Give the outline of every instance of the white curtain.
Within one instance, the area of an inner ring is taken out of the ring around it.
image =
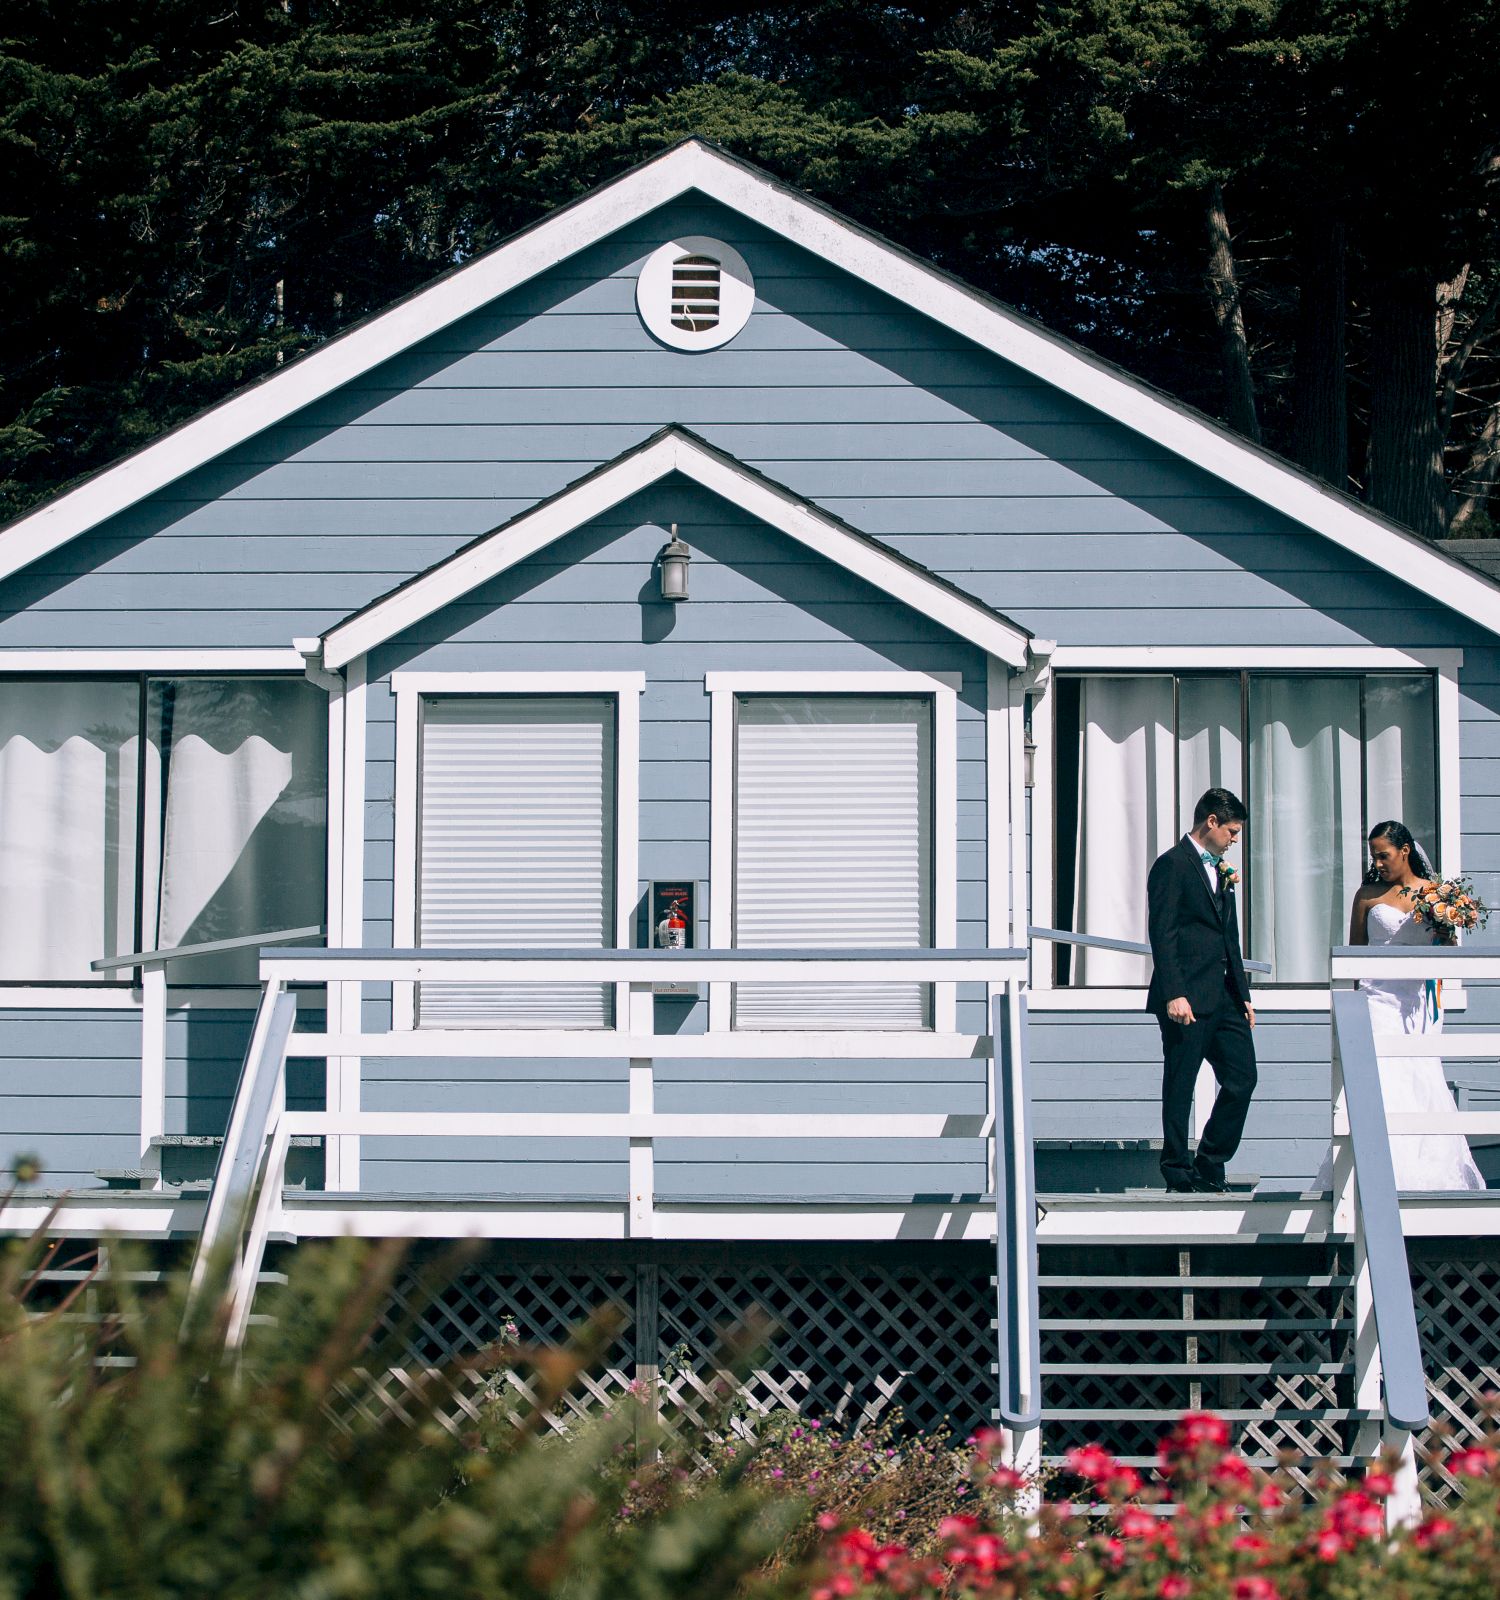
[[[149,705],[147,882],[155,897],[146,912],[158,949],[321,923],[325,901],[326,697],[310,684],[295,680],[153,680]],[[169,970],[177,983],[254,981],[257,955],[249,950],[182,961]]]
[[[52,682],[9,682],[0,691],[0,978],[5,981],[94,980],[89,962],[133,950],[134,928],[139,688],[135,682],[60,680]]]
[[[931,885],[932,738],[930,701],[916,697],[756,696],[739,703],[735,787],[734,943],[740,947],[904,948],[928,946],[932,940]],[[733,1011],[737,1028],[918,1030],[928,1025],[929,984],[737,984]]]
[[[1350,902],[1362,875],[1365,855],[1361,801],[1360,682],[1354,678],[1252,678],[1250,687],[1251,785],[1249,822],[1252,956],[1272,963],[1274,983],[1327,983],[1330,946],[1346,943]]]
[[[1178,734],[1179,814],[1176,832],[1180,837],[1191,829],[1198,799],[1211,787],[1222,787],[1239,796],[1244,790],[1241,694],[1239,678],[1182,678],[1178,685]]]
[[[1142,942],[1147,938],[1146,879],[1152,862],[1177,837],[1178,821],[1173,785],[1173,686],[1170,677],[1090,677],[1079,684],[1078,827],[1075,851],[1075,933]],[[1150,964],[1148,957],[1079,947],[1073,957],[1074,984],[1140,986],[1149,982]]]
[[[1381,675],[1368,678],[1365,685],[1366,829],[1388,820],[1402,821],[1411,830],[1435,871],[1442,871],[1442,862],[1432,858],[1439,848],[1436,806],[1435,705],[1433,679],[1427,675]]]

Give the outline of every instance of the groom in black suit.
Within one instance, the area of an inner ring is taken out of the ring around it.
[[[1257,1077],[1252,1031],[1256,1021],[1241,953],[1233,869],[1221,859],[1240,834],[1247,816],[1243,803],[1226,789],[1212,788],[1197,801],[1193,830],[1154,862],[1148,878],[1149,937],[1155,965],[1146,1003],[1159,1022],[1164,1052],[1162,1172],[1169,1192],[1224,1192],[1226,1163],[1237,1150]],[[1189,1149],[1189,1121],[1200,1065],[1208,1060],[1220,1086],[1195,1159]]]

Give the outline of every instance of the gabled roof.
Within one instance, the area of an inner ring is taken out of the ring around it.
[[[818,508],[684,428],[671,425],[350,616],[322,636],[322,665],[337,669],[668,475],[678,473],[834,562],[957,635],[1017,668],[1026,665],[1029,632],[958,588]]]
[[[506,243],[466,264],[0,530],[0,578],[10,574],[185,474],[649,212],[692,190],[715,200],[944,325],[1289,517],[1500,633],[1500,586],[1356,501],[896,246],[701,139],[688,139],[543,219]]]

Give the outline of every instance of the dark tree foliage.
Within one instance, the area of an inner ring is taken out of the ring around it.
[[[569,199],[689,133],[708,136],[1427,533],[1487,531],[1488,493],[1500,470],[1496,184],[1500,177],[1500,101],[1490,81],[1500,50],[1500,0],[1011,0],[920,6],[838,0],[782,5],[436,0],[420,9],[385,0],[122,4],[120,0],[12,0],[0,40],[0,136],[11,178],[0,226],[9,290],[0,313],[0,510],[15,513]]]

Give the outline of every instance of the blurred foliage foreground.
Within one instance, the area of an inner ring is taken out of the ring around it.
[[[372,1597],[608,1598],[808,1595],[833,1501],[866,1508],[857,1519],[887,1532],[910,1521],[932,1534],[963,1484],[967,1451],[919,1444],[897,1452],[890,1429],[843,1441],[785,1418],[752,1444],[732,1427],[729,1382],[705,1428],[662,1429],[643,1395],[559,1433],[549,1419],[619,1330],[603,1316],[579,1330],[570,1349],[529,1348],[512,1340],[425,1372],[407,1365],[407,1328],[389,1322],[390,1287],[405,1263],[401,1246],[344,1242],[298,1249],[285,1287],[263,1289],[244,1351],[227,1357],[219,1298],[211,1289],[187,1308],[185,1285],[159,1284],[125,1245],[103,1253],[38,1240],[11,1243],[0,1262],[0,1597],[186,1596]],[[425,1285],[435,1295],[459,1263],[434,1264]]]
[[[1190,1413],[1166,1435],[1151,1481],[1094,1445],[1075,1450],[1044,1486],[1050,1505],[1004,1463],[1004,1439],[990,1430],[959,1445],[903,1437],[899,1417],[847,1437],[831,1421],[780,1414],[744,1427],[732,1377],[769,1330],[740,1329],[724,1348],[724,1375],[699,1421],[656,1417],[649,1392],[557,1429],[567,1396],[621,1330],[601,1315],[566,1349],[527,1348],[513,1338],[435,1370],[406,1366],[409,1329],[389,1320],[402,1246],[342,1243],[299,1247],[285,1285],[263,1292],[245,1349],[227,1354],[221,1283],[194,1299],[118,1244],[103,1252],[37,1239],[11,1242],[0,1256],[0,1600],[102,1600],[106,1597],[372,1597],[756,1600],[954,1600],[967,1596],[1132,1600],[1353,1600],[1366,1595],[1488,1599],[1500,1590],[1500,1450],[1495,1439],[1467,1443],[1445,1457],[1463,1498],[1390,1535],[1383,1507],[1395,1490],[1394,1461],[1306,1496],[1283,1476],[1261,1477],[1234,1452],[1221,1418]],[[461,1263],[449,1259],[426,1276],[434,1296]]]

